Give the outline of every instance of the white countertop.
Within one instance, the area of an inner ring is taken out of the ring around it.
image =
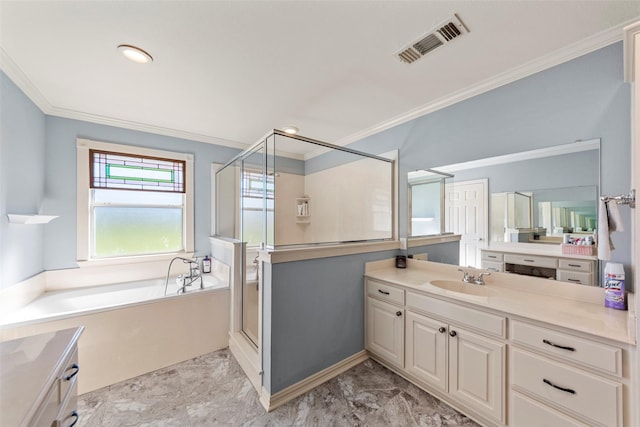
[[[432,285],[428,282],[435,280],[446,280],[461,281],[462,274],[458,270],[458,266],[408,259],[406,270],[395,268],[393,259],[368,263],[365,274],[368,278],[380,280],[430,294],[439,298],[472,304],[476,306],[567,328],[622,343],[636,345],[635,312],[612,309],[604,306],[604,289],[596,287],[572,284],[558,281],[504,273],[493,273],[485,279],[488,296],[475,296],[445,290]],[[634,294],[628,294],[628,306],[632,309],[634,305]],[[473,283],[467,286],[480,286]]]

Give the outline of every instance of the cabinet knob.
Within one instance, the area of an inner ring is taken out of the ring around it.
[[[457,335],[456,331],[454,330],[453,330],[449,332],[449,335],[452,337],[456,337]]]
[[[401,315],[402,317],[402,312],[401,311],[397,311],[396,314],[396,316],[400,317]]]
[[[441,333],[445,333],[446,332],[446,328],[445,327],[441,327],[437,330]]]

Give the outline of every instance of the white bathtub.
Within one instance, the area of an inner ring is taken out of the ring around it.
[[[200,290],[199,282],[193,283],[185,294],[176,294],[177,286],[171,278],[166,297],[164,279],[159,279],[45,292],[28,304],[17,310],[7,314],[0,314],[0,341],[80,326],[86,327],[78,344],[80,371],[77,391],[81,394],[100,388],[204,354],[228,347],[229,315],[229,280],[219,280],[212,276],[205,276],[205,289]]]
[[[188,292],[179,294],[175,278],[169,278],[165,296],[165,279],[156,279],[64,290],[60,290],[45,292],[24,307],[6,314],[0,314],[0,327],[22,324],[37,321],[46,321],[86,314],[143,303],[148,303],[162,298],[185,297],[190,296],[196,293],[228,288],[228,283],[213,276],[204,276],[203,281],[204,289],[201,289],[199,280],[186,288]]]

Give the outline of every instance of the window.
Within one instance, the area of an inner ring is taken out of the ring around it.
[[[78,260],[97,260],[165,254],[193,252],[193,215],[192,178],[193,158],[189,155],[78,139]]]

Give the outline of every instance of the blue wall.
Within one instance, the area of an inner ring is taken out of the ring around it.
[[[38,108],[4,73],[0,72],[0,262],[0,289],[23,280],[41,272],[44,265],[43,238],[43,225],[8,224],[7,214],[31,214],[39,212],[44,193],[45,147],[45,116]]]
[[[353,143],[349,147],[373,153],[382,153],[398,148],[400,152],[399,168],[400,236],[407,233],[407,171],[427,168],[564,144],[580,140],[601,138],[601,194],[613,195],[626,194],[630,191],[631,166],[630,162],[631,136],[630,106],[631,98],[630,86],[623,81],[623,50],[620,42],[517,81]],[[631,251],[631,233],[613,233],[613,240],[617,249],[612,253],[613,261],[624,263],[630,273]],[[621,208],[624,224],[630,225],[630,209]],[[552,176],[555,171],[541,170],[540,175]]]
[[[76,266],[76,138],[82,138],[194,154],[195,212],[195,252],[202,255],[210,252],[210,243],[208,239],[211,233],[211,173],[211,163],[224,163],[240,152],[237,149],[131,130],[56,117],[46,116],[46,150],[47,157],[45,203],[46,210],[61,217],[46,227],[44,236],[45,260],[44,266],[46,270],[73,268]]]

